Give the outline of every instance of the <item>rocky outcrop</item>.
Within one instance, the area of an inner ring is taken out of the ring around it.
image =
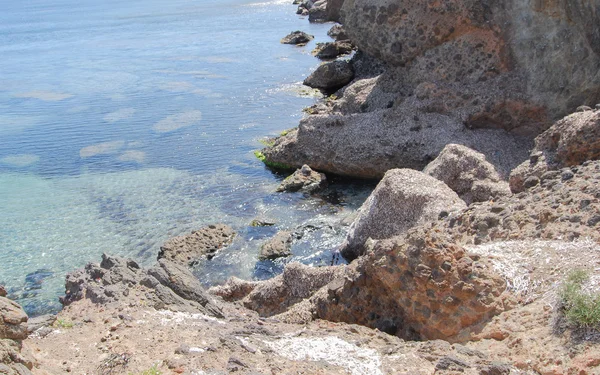
[[[311,267],[295,262],[287,265],[282,274],[264,282],[250,282],[231,277],[225,285],[209,289],[210,293],[221,297],[227,301],[241,301],[245,307],[258,312],[262,316],[271,316],[285,312],[292,306],[311,296],[317,291],[335,279],[343,276],[345,271],[344,266],[326,267]]]
[[[313,192],[325,186],[327,180],[325,174],[314,171],[307,165],[303,165],[302,167],[289,176],[281,183],[277,189],[277,192],[296,192],[301,190],[307,192]]]
[[[349,83],[354,78],[354,71],[350,63],[344,60],[338,60],[331,62],[323,63],[303,81],[304,85],[322,90],[328,92],[332,92]]]
[[[278,258],[285,257],[292,255],[291,251],[292,237],[292,232],[288,231],[281,231],[262,245],[259,254],[259,260],[273,260]]]
[[[365,325],[395,335],[409,339],[442,339],[450,341],[464,341],[485,322],[505,309],[505,301],[502,294],[506,284],[486,260],[468,254],[463,248],[447,238],[444,234],[419,228],[409,231],[406,235],[376,242],[366,256],[360,258],[353,264],[354,272],[348,272],[345,278],[329,284],[327,297],[316,301],[317,317],[324,319]]]
[[[110,256],[103,254],[101,264],[90,263],[83,269],[67,274],[65,286],[65,295],[60,300],[63,305],[67,306],[79,300],[86,299],[97,305],[118,304],[123,305],[129,301],[139,299],[140,291],[144,293],[148,305],[158,308],[166,308],[175,311],[181,311],[206,314],[210,316],[223,317],[220,309],[205,292],[197,278],[193,276],[188,269],[167,259],[160,259],[157,265],[149,269],[143,269],[133,260]]]
[[[413,227],[437,220],[441,215],[446,216],[451,212],[466,208],[465,203],[447,186],[442,182],[420,172],[408,169],[395,169],[387,172],[383,178],[360,209],[359,214],[352,224],[347,237],[340,249],[341,254],[348,260],[352,260],[363,254],[365,250],[365,242],[369,238],[376,240],[390,238],[402,234]]]
[[[21,307],[16,302],[4,297],[0,297],[0,339],[23,340],[28,336],[27,325],[28,316]]]
[[[559,121],[535,139],[535,147],[531,153],[529,159],[513,170],[510,176],[510,187],[513,192],[517,193],[522,191],[526,188],[536,184],[546,172],[577,165],[589,160],[595,160],[600,159],[600,110],[590,110],[574,113]]]
[[[327,35],[336,40],[336,41],[349,40],[348,36],[345,31],[343,26],[339,24],[335,24],[337,25],[332,26],[330,30],[328,31]]]
[[[351,53],[353,50],[353,46],[349,41],[345,40],[341,40],[339,41],[323,43],[317,43],[317,47],[311,53],[318,58],[323,60],[327,60],[334,59],[341,55],[345,55]]]
[[[283,44],[304,45],[313,39],[314,39],[314,36],[313,36],[301,31],[295,31],[293,32],[292,32],[288,35],[286,37],[282,38],[280,42]]]
[[[309,22],[327,22],[329,17],[327,9],[328,4],[328,0],[316,0],[313,4],[308,11]]]
[[[158,254],[158,259],[166,258],[178,263],[191,266],[195,264],[203,257],[211,259],[218,250],[231,244],[235,236],[234,230],[230,227],[224,224],[217,224],[208,226],[190,234],[171,238],[162,245]]]
[[[510,195],[511,193],[507,182],[503,181],[493,165],[487,162],[484,155],[461,145],[450,144],[445,147],[435,160],[432,161],[423,171],[424,173],[442,181],[458,194],[468,205],[474,202],[482,202],[493,198]]]

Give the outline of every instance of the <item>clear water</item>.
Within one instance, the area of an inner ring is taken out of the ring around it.
[[[306,234],[294,244],[292,259],[315,265],[328,264],[346,231],[338,222],[358,206],[369,190],[359,184],[333,186],[347,201],[342,204],[300,194],[274,194],[281,177],[267,170],[251,153],[260,146],[259,139],[298,125],[302,109],[317,99],[299,83],[318,63],[310,54],[314,42],[303,48],[280,44],[278,39],[298,28],[315,35],[318,42],[327,40],[328,24],[311,24],[295,15],[291,0],[259,2],[248,0],[104,0],[0,1],[0,280],[29,313],[38,314],[60,308],[56,298],[64,292],[64,274],[100,257],[103,252],[131,257],[147,265],[154,261],[160,245],[168,238],[218,221],[232,225],[239,233],[233,246],[193,270],[206,285],[222,282],[232,275],[248,279],[264,279],[280,271],[283,262],[256,262],[259,245],[278,229],[298,229]],[[254,228],[248,225],[255,218],[274,220],[276,227]]]

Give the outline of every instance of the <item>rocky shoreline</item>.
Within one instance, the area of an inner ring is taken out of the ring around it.
[[[512,0],[502,6],[465,0],[441,4],[378,0],[306,0],[298,4],[298,14],[308,16],[310,22],[338,21],[329,34],[337,41],[320,44],[314,54],[325,61],[304,82],[331,96],[308,109],[298,128],[283,135],[261,152],[267,165],[299,168],[277,190],[315,192],[324,187],[329,174],[381,180],[353,220],[340,252],[350,264],[313,268],[293,262],[280,275],[267,281],[228,280],[226,284],[205,290],[189,269],[201,258],[209,259],[231,243],[236,233],[226,225],[213,225],[165,242],[154,266],[142,269],[135,261],[107,255],[68,276],[60,314],[31,319],[0,289],[0,374],[348,374],[600,374],[600,323],[579,324],[568,317],[563,287],[574,271],[585,273],[582,289],[592,299],[600,293],[600,136],[600,19],[600,2],[536,4]],[[294,232],[280,232],[262,246],[261,259],[287,257]],[[297,31],[281,42],[303,44],[312,37]]]

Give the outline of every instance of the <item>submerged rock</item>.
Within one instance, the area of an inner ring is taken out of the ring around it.
[[[280,231],[273,237],[266,242],[266,243],[262,245],[259,255],[259,260],[273,260],[278,258],[285,257],[292,255],[291,251],[292,237],[292,232],[288,231]]]
[[[304,80],[304,85],[326,91],[334,91],[349,83],[354,78],[354,71],[351,65],[348,61],[340,60],[321,64],[319,67]]]
[[[445,183],[461,197],[468,205],[474,202],[479,202],[486,201],[490,199],[511,194],[510,189],[507,182],[503,181],[493,165],[488,162],[484,155],[461,145],[450,144],[445,147],[435,160],[426,166],[423,172]]]
[[[352,260],[365,253],[365,242],[370,238],[376,240],[390,238],[401,234],[413,227],[437,220],[442,214],[446,216],[451,212],[460,210],[466,207],[465,203],[444,183],[418,171],[407,169],[395,169],[387,172],[375,189],[359,210],[359,214],[352,224],[347,237],[340,249],[341,254],[348,260]]]
[[[525,183],[528,178],[533,176],[540,178],[547,172],[580,164],[586,161],[600,159],[600,110],[573,113],[557,122],[550,128],[535,139],[535,146],[530,155],[529,159],[513,170],[510,176],[510,188],[515,193],[521,192],[527,187]]]
[[[209,259],[213,257],[215,252],[231,244],[235,236],[235,231],[230,227],[224,224],[215,224],[206,227],[187,235],[174,237],[168,240],[162,245],[158,254],[158,259],[164,258],[186,265],[195,265],[201,258],[205,256]]]
[[[326,183],[326,178],[325,174],[314,171],[307,165],[303,165],[302,167],[289,176],[281,183],[277,189],[277,192],[295,192],[300,191],[313,192],[323,187]]]
[[[285,37],[281,39],[281,43],[284,44],[291,44],[296,45],[305,44],[309,42],[310,40],[314,39],[314,36],[313,36],[301,31],[294,31]]]

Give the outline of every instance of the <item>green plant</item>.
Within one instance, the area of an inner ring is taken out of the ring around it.
[[[162,372],[158,369],[156,364],[150,368],[139,373],[137,374],[140,375],[162,375]],[[132,373],[128,373],[128,375],[135,375]]]
[[[74,324],[74,323],[65,319],[57,319],[54,324],[56,327],[68,329],[73,328]]]
[[[254,151],[254,153],[255,157],[261,161],[269,168],[277,170],[293,170],[294,168],[285,164],[276,162],[274,162],[267,160],[265,155],[261,152],[261,151],[258,150]]]
[[[282,137],[286,136],[288,134],[296,128],[290,128],[292,129],[288,129],[281,132],[280,135]]]
[[[584,291],[582,286],[589,280],[589,276],[584,270],[575,270],[569,274],[561,290],[560,295],[564,310],[565,316],[569,322],[581,327],[591,327],[598,328],[600,325],[600,295]]]
[[[260,139],[259,142],[265,146],[268,147],[272,147],[275,143],[275,139],[271,138],[266,138],[268,139]]]

